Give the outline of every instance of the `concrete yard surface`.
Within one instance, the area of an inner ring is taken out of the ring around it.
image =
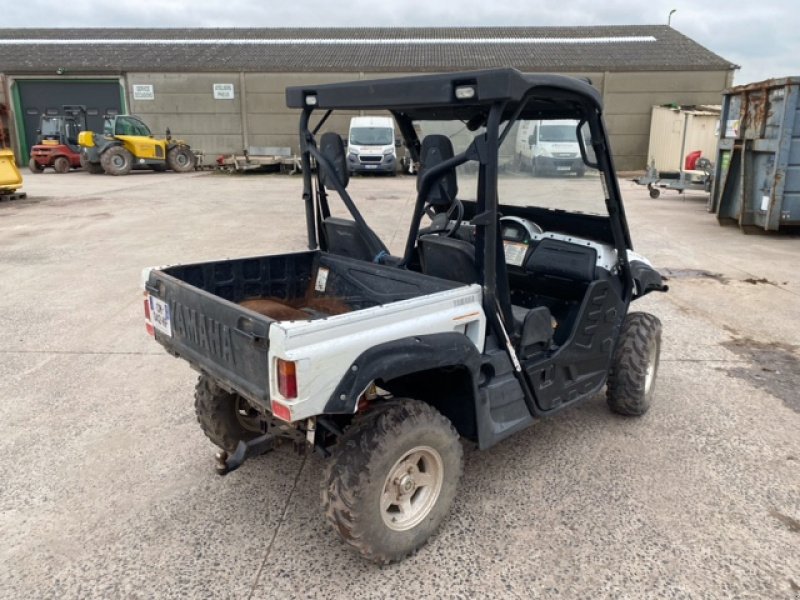
[[[705,197],[667,193],[652,201],[644,188],[621,182],[635,248],[669,276],[670,292],[648,296],[632,308],[653,312],[663,321],[664,335],[656,401],[647,416],[636,419],[611,415],[602,396],[548,419],[484,452],[466,445],[464,474],[452,513],[426,547],[400,564],[378,568],[349,551],[324,520],[320,508],[320,456],[298,456],[289,445],[250,461],[223,479],[213,471],[214,448],[203,435],[194,417],[193,390],[197,375],[184,361],[171,358],[145,333],[139,277],[142,267],[305,249],[305,230],[300,177],[138,173],[119,178],[78,173],[26,175],[27,200],[0,203],[0,575],[0,598],[768,598],[797,598],[800,593],[800,238],[789,236],[749,236],[722,226],[705,209]],[[413,201],[413,177],[353,179],[349,189],[380,236],[395,250],[402,245]],[[554,182],[531,179],[531,187]]]

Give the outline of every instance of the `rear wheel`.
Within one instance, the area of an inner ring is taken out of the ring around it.
[[[652,199],[656,199],[660,197],[660,190],[657,188],[652,186],[648,186],[649,192],[649,194]]]
[[[343,540],[367,559],[383,565],[402,559],[422,546],[437,529],[446,516],[454,499],[462,470],[463,458],[459,438],[450,421],[430,405],[414,400],[406,400],[384,408],[356,423],[339,439],[323,479],[322,501],[326,517]]]
[[[105,173],[116,176],[126,175],[130,173],[133,162],[133,156],[128,150],[121,146],[113,146],[104,152],[101,158],[101,164]]]
[[[29,162],[29,169],[32,173],[39,174],[43,172],[45,167],[41,165],[32,157]]]
[[[245,399],[236,394],[228,392],[217,386],[214,380],[201,374],[195,389],[195,410],[198,421],[204,433],[215,445],[228,452],[234,451],[239,441],[247,441],[261,435],[263,431],[261,416]]]
[[[80,164],[83,169],[87,172],[91,174],[101,174],[104,172],[103,168],[101,164],[95,163],[90,162],[86,156],[81,152],[80,159]]]
[[[623,323],[617,347],[609,374],[607,388],[607,403],[612,411],[624,415],[638,416],[647,412],[653,400],[660,355],[662,326],[660,320],[652,314],[640,312],[628,314]]]
[[[188,172],[193,170],[195,166],[196,158],[195,156],[187,146],[175,146],[168,151],[167,156],[167,164],[169,168],[176,172]]]
[[[71,166],[69,161],[66,157],[60,156],[55,159],[53,164],[55,171],[60,174],[64,174],[69,172]]]

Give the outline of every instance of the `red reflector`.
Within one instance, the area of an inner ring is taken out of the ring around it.
[[[271,404],[272,412],[273,416],[287,422],[292,422],[291,412],[290,408],[273,400]]]
[[[297,397],[296,367],[294,362],[281,359],[277,359],[278,387],[280,394],[287,399],[292,399]]]
[[[149,335],[154,336],[154,328],[151,322],[151,317],[150,308],[149,297],[145,291],[144,298],[144,306],[145,320],[146,330]]]

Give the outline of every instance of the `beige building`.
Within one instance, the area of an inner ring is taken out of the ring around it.
[[[731,85],[735,66],[668,26],[606,26],[598,27],[388,28],[338,29],[0,29],[0,103],[5,98],[13,113],[13,133],[20,162],[25,162],[41,114],[56,113],[64,104],[86,105],[91,129],[99,126],[103,114],[117,112],[137,113],[158,133],[167,129],[207,155],[236,152],[250,146],[288,146],[297,151],[297,114],[285,107],[285,86],[399,75],[512,66],[526,72],[554,72],[589,78],[604,98],[606,119],[618,170],[642,169],[646,165],[652,106],[664,104],[719,104],[721,91]],[[346,135],[347,115],[329,123],[331,128]]]

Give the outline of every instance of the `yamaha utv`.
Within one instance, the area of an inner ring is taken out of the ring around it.
[[[634,253],[602,118],[600,94],[587,82],[557,75],[525,75],[512,68],[287,88],[287,106],[298,109],[308,251],[146,269],[143,274],[147,330],[168,352],[189,362],[200,374],[195,396],[197,417],[205,434],[219,447],[218,470],[226,474],[285,437],[328,458],[322,481],[322,510],[343,541],[378,564],[399,560],[418,549],[443,522],[456,493],[462,469],[462,439],[485,449],[548,416],[605,391],[609,409],[624,415],[642,415],[654,399],[662,326],[653,314],[628,312],[631,301],[667,286],[644,258]],[[340,133],[325,129],[336,110],[383,112],[392,116],[420,175],[406,180],[416,202],[403,246],[389,249],[365,220],[348,188],[348,159]],[[537,179],[515,172],[505,160],[522,123],[572,120],[586,174],[578,179]]]

